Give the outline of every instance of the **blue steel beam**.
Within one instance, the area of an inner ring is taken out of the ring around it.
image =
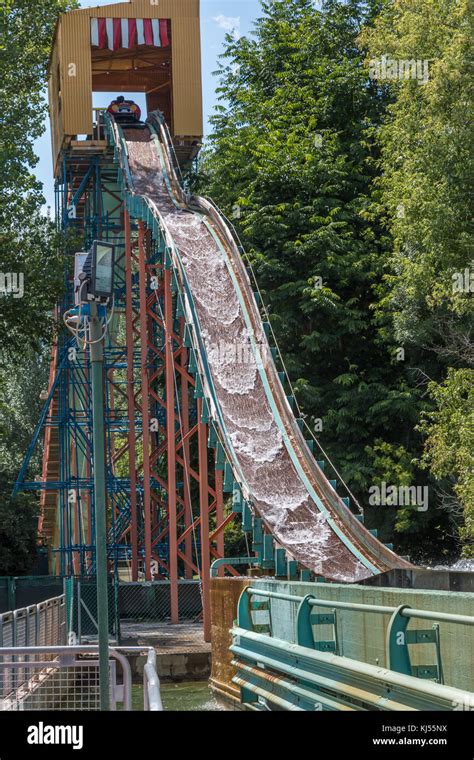
[[[41,432],[44,426],[48,411],[61,376],[61,374],[66,364],[66,357],[64,357],[57,370],[56,375],[52,384],[46,400],[44,404],[27,451],[17,478],[13,491],[13,497],[21,490],[24,484],[25,476]]]

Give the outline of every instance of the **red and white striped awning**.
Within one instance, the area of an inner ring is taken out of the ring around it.
[[[133,48],[139,45],[144,45],[158,47],[169,47],[168,24],[167,19],[153,19],[91,18],[91,45],[100,49],[109,49],[114,51],[123,48]]]

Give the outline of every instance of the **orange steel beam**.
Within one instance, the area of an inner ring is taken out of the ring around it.
[[[199,487],[200,504],[201,526],[201,571],[203,606],[203,616],[204,640],[208,642],[211,638],[210,601],[210,554],[209,531],[209,510],[208,481],[208,459],[207,436],[207,425],[201,421],[202,409],[202,399],[198,399],[197,404],[198,426],[198,442],[199,474],[200,478]]]

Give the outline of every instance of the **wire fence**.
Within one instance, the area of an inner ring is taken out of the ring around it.
[[[100,709],[100,692],[98,646],[75,646],[7,647],[0,649],[0,711],[58,710],[63,711],[94,711]],[[132,710],[132,680],[130,664],[123,653],[111,648],[109,652],[110,710]],[[148,653],[144,683],[145,690],[143,710],[161,710],[160,685],[156,670],[156,663],[153,650],[136,648],[133,653]]]
[[[111,639],[119,645],[125,642],[130,643],[130,637],[135,638],[146,629],[149,633],[156,629],[171,624],[171,586],[169,581],[137,582],[114,582],[110,580],[108,589],[109,633]],[[76,579],[68,592],[71,600],[68,606],[68,626],[72,643],[94,642],[98,636],[97,591],[95,579],[80,580]],[[185,625],[189,634],[197,640],[202,638],[202,605],[201,586],[197,580],[178,580],[178,601],[179,623]]]
[[[203,635],[201,590],[199,582],[190,580],[180,580],[178,584],[178,625],[171,621],[171,587],[168,581],[121,583],[119,587],[119,599],[121,644],[138,644],[143,641],[154,642],[162,651],[175,652],[180,651],[193,652],[201,651],[206,647]]]
[[[59,596],[63,593],[63,578],[55,576],[0,576],[0,613],[2,613],[19,608],[26,607]]]
[[[95,579],[76,580],[73,587],[71,605],[68,611],[68,629],[80,644],[84,637],[91,638],[98,636],[97,584]],[[118,607],[118,584],[109,579],[108,588],[108,607],[109,637],[120,643],[120,619]]]
[[[39,659],[31,655],[25,655],[28,659],[28,668],[18,668],[16,662],[6,662],[0,665],[0,681],[3,685],[3,699],[0,703],[0,711],[59,710],[75,711],[82,710],[100,710],[99,669],[97,662],[85,661],[75,666],[59,667],[55,660]]]
[[[20,646],[65,643],[67,638],[66,625],[70,634],[69,643],[94,642],[97,635],[97,590],[95,577],[62,578],[58,577],[39,576],[18,578],[0,577],[0,602],[7,611],[0,613],[0,646]],[[163,626],[171,623],[171,584],[168,580],[148,582],[144,581],[130,582],[109,578],[108,590],[109,636],[119,646],[122,642],[122,627],[129,624],[155,626]],[[202,625],[202,590],[199,580],[179,579],[178,584],[178,601],[179,623],[194,629],[196,638],[200,638]],[[54,636],[51,630],[57,621],[60,614],[61,634]],[[26,600],[28,604],[14,606],[14,600]],[[58,603],[51,604],[55,599],[61,599],[61,611],[56,610]],[[31,602],[45,599],[49,592],[48,601]],[[66,597],[65,610],[63,592],[64,588]]]
[[[129,621],[166,622],[171,619],[171,590],[169,581],[157,581],[153,582],[128,582],[119,584],[118,596],[120,619]],[[180,622],[200,622],[202,614],[202,602],[200,585],[198,581],[188,580],[179,580],[178,585],[178,613]]]

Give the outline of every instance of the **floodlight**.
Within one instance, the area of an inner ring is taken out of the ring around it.
[[[103,241],[94,241],[90,250],[85,260],[82,265],[82,270],[79,275],[80,286],[79,291],[81,301],[91,300],[106,301],[112,298],[114,283],[115,249],[114,244]]]

